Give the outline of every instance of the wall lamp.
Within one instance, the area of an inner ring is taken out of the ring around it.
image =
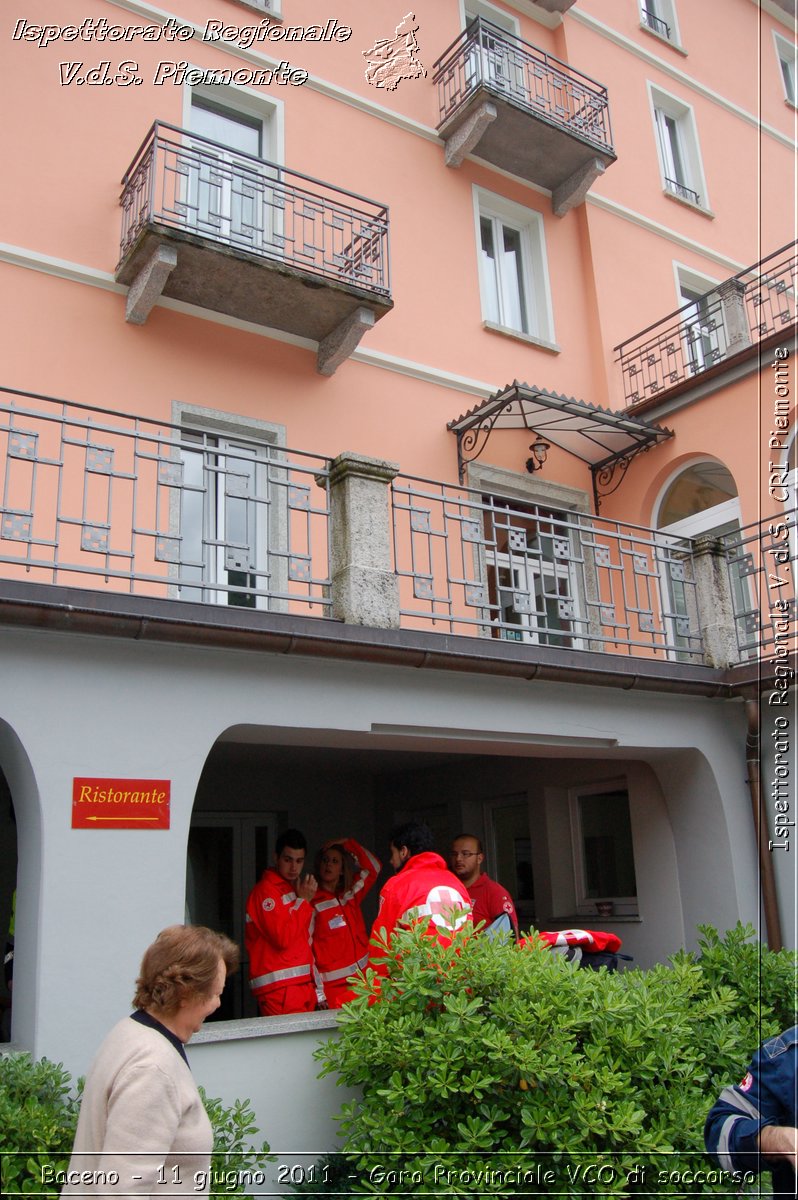
[[[548,452],[550,448],[550,444],[541,438],[540,434],[536,434],[536,442],[529,447],[533,455],[527,459],[525,464],[527,472],[531,474],[541,469],[546,461]]]

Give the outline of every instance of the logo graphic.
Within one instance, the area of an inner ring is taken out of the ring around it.
[[[409,12],[397,27],[393,38],[385,39],[377,39],[370,49],[362,52],[368,63],[365,73],[366,81],[374,87],[395,90],[401,81],[424,77],[428,73],[418,58],[419,46],[416,36],[419,26],[414,13]]]
[[[272,911],[275,907],[275,902],[273,898],[267,896],[262,902],[262,906],[263,910],[267,912]]]

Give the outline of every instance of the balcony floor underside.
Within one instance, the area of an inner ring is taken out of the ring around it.
[[[167,275],[161,295],[262,326],[277,329],[319,342],[331,334],[359,309],[368,308],[377,320],[393,307],[388,297],[346,282],[332,279],[207,238],[158,224],[151,224],[145,227],[117,269],[116,278],[121,284],[131,285],[154,254],[163,247],[177,251],[177,264]]]
[[[465,637],[409,629],[387,630],[349,625],[325,618],[270,612],[253,612],[239,608],[92,591],[60,585],[0,580],[0,626],[188,645],[320,657],[328,659],[509,677],[540,683],[552,682],[653,692],[695,694],[723,700],[756,693],[768,685],[768,664],[753,662],[728,670],[671,662],[662,657],[647,659],[542,646],[521,646],[498,639]]]
[[[614,153],[581,136],[575,131],[508,100],[501,91],[483,86],[478,88],[473,97],[442,124],[438,131],[441,137],[448,139],[487,101],[497,110],[497,117],[487,125],[479,141],[472,149],[473,153],[491,163],[553,192],[596,159],[606,168],[617,158]]]

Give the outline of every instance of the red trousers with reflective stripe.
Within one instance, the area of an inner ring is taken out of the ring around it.
[[[306,980],[295,983],[290,983],[283,987],[273,988],[257,996],[261,1016],[287,1014],[314,1011],[316,1007],[316,993],[314,985]]]

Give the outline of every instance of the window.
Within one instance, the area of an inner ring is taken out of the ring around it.
[[[696,206],[706,209],[706,187],[704,182],[692,110],[678,100],[652,88],[651,90],[656,138],[664,187],[668,193]]]
[[[538,479],[480,462],[469,463],[468,486],[484,493],[480,510],[473,509],[473,524],[483,523],[475,540],[475,572],[486,589],[486,636],[522,642],[580,648],[587,625],[584,579],[581,568],[575,514],[590,512],[590,498],[581,490]]]
[[[723,357],[723,327],[717,295],[698,290],[683,282],[680,288],[680,298],[683,305],[690,305],[682,312],[682,323],[685,361],[690,371],[695,374],[708,368]]]
[[[252,608],[277,608],[286,590],[286,496],[288,481],[280,447],[284,443],[283,428],[177,404],[177,422],[184,426],[174,453],[175,467],[170,481],[170,560],[174,565],[179,598],[189,601]]]
[[[738,534],[741,528],[741,511],[735,479],[723,464],[712,459],[693,464],[680,472],[668,485],[658,505],[657,527],[675,538],[695,538],[699,536],[723,537]],[[679,622],[691,623],[690,602],[683,582],[669,574],[663,581],[668,593],[674,628],[673,643],[687,647],[687,639],[679,635]],[[729,573],[734,612],[743,619],[754,610],[749,581],[737,570]]]
[[[502,639],[573,648],[579,643],[574,635],[576,611],[577,580],[574,573],[570,531],[562,514],[535,507],[525,511],[522,506],[505,504],[498,498],[486,499],[490,506],[486,513],[486,542],[491,548],[487,563],[487,576],[490,601],[498,615],[497,633]]]
[[[483,319],[487,326],[524,335],[549,345],[553,340],[543,233],[543,220],[540,214],[475,188],[479,265],[479,277]]]
[[[468,88],[478,81],[494,86],[504,93],[514,95],[520,100],[528,100],[523,61],[515,49],[515,42],[519,37],[519,25],[515,18],[483,0],[466,0],[464,11],[466,27],[478,17],[489,24],[483,24],[481,41],[466,65]]]
[[[183,598],[253,608],[258,606],[258,592],[268,588],[268,491],[266,458],[268,450],[206,433],[184,433],[180,453],[183,469],[181,516]],[[195,579],[200,587],[186,586]]]
[[[594,913],[598,902],[612,902],[616,914],[633,915],[637,913],[637,893],[631,820],[628,790],[623,780],[572,789],[569,795],[576,890],[577,912],[585,915]]]
[[[640,0],[640,14],[642,26],[647,30],[674,44],[679,44],[678,28],[676,22],[676,14],[673,0]]]
[[[278,199],[271,185],[277,176],[263,160],[268,155],[268,126],[261,117],[227,108],[196,92],[191,97],[190,130],[200,136],[192,142],[186,169],[188,176],[188,208],[191,224],[204,236],[215,238],[245,249],[267,250],[276,240]]]
[[[795,45],[774,32],[774,38],[784,90],[785,98],[791,105],[796,106],[797,101],[796,82],[796,59],[798,52]]]

